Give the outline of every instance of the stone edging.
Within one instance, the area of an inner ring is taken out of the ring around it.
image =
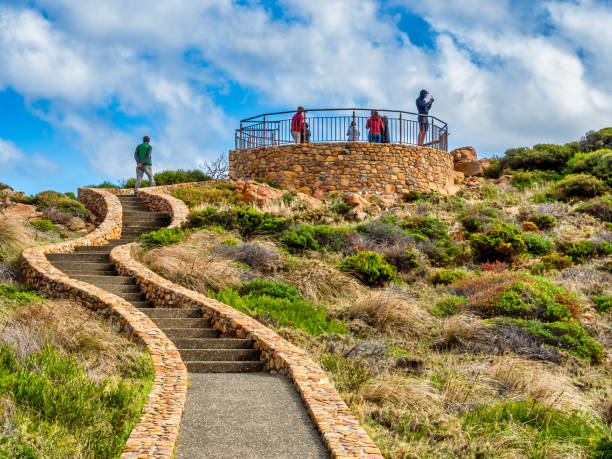
[[[82,238],[61,243],[24,249],[22,269],[27,282],[47,297],[68,299],[79,302],[106,317],[117,321],[122,332],[146,345],[151,353],[155,371],[154,382],[138,423],[134,427],[124,447],[122,458],[150,457],[171,458],[177,441],[181,418],[186,399],[188,379],[186,368],[175,346],[149,318],[123,299],[90,284],[71,278],[53,266],[46,258],[45,253],[70,253],[78,246],[104,245],[111,239],[120,238],[122,225],[122,208],[118,198],[114,194],[102,189],[80,188],[79,200],[95,213],[104,219],[98,228]]]
[[[131,249],[135,244],[129,244],[114,248],[109,256],[120,274],[134,277],[140,289],[156,307],[200,308],[204,318],[211,319],[213,326],[221,331],[224,336],[251,339],[255,341],[255,348],[261,350],[261,359],[265,361],[272,372],[289,377],[294,383],[333,458],[363,457],[382,458],[381,454],[328,379],[322,369],[301,350],[255,320],[229,306],[203,295],[173,283],[159,276],[131,257]]]

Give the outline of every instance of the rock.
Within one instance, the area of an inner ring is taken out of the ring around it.
[[[67,225],[70,229],[75,230],[80,230],[86,228],[86,224],[85,223],[81,218],[77,217],[72,217],[69,221]]]
[[[491,165],[492,161],[489,159],[482,159],[478,161],[480,162],[484,172],[487,168]]]
[[[0,214],[5,217],[11,217],[16,218],[22,221],[25,221],[33,217],[36,212],[36,207],[32,205],[11,202],[11,203],[8,207],[4,208]]]
[[[495,183],[502,184],[510,184],[510,183],[512,179],[512,175],[503,175],[497,179],[497,182]]]
[[[282,190],[270,187],[268,184],[255,182],[256,181],[247,181],[240,184],[236,183],[236,193],[241,194],[241,198],[246,202],[255,202],[259,204],[262,204],[281,198],[285,192]]]
[[[461,147],[451,151],[455,162],[470,162],[477,161],[477,154],[475,150],[472,146],[464,146],[466,147]]]
[[[461,172],[467,177],[480,175],[484,172],[481,163],[478,161],[472,161],[470,162],[463,162],[455,163],[454,166],[455,171]]]
[[[355,208],[355,207],[359,206],[364,207],[368,205],[368,201],[358,194],[357,193],[349,192],[344,195],[344,202],[349,205]]]
[[[361,206],[359,206],[352,209],[347,212],[346,217],[348,220],[355,221],[362,221],[366,219],[367,218],[367,214],[366,213]]]
[[[463,172],[459,171],[454,171],[453,173],[453,177],[458,179],[460,181],[464,179],[465,178],[465,174]]]
[[[453,195],[457,193],[461,188],[459,185],[451,184],[447,184],[445,188],[442,191],[443,194],[449,195]]]

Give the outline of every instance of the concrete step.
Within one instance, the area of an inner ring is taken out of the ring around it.
[[[169,339],[198,338],[217,338],[221,332],[213,328],[173,328],[170,327],[162,329]]]
[[[61,261],[51,261],[52,264],[57,268],[67,273],[66,271],[75,271],[81,274],[89,273],[93,274],[94,273],[106,272],[107,271],[115,272],[113,264],[108,262],[83,262]]]
[[[149,221],[137,221],[139,222],[129,223],[124,222],[122,228],[123,231],[134,230],[138,230],[142,229],[150,231],[156,229],[162,228],[168,224],[157,223]]]
[[[79,276],[115,276],[118,274],[113,270],[92,270],[88,271],[68,269],[61,269],[61,271],[71,277],[76,278]]]
[[[185,364],[189,372],[194,373],[231,373],[254,372],[259,372],[264,371],[264,362],[260,361],[187,361]]]
[[[168,328],[211,328],[209,319],[197,318],[152,318],[153,322],[155,322],[161,329]]]
[[[127,219],[132,219],[132,218],[136,219],[140,218],[151,219],[158,219],[162,220],[169,219],[169,215],[165,213],[161,212],[151,212],[147,210],[142,211],[138,210],[127,210],[124,206],[123,211],[123,217],[124,221]]]
[[[123,213],[128,212],[149,212],[148,208],[145,205],[141,204],[122,204],[122,209]]]
[[[134,279],[130,277],[126,276],[120,276],[115,273],[107,276],[99,275],[93,275],[83,273],[72,276],[76,279],[82,280],[87,282],[99,284],[104,285],[127,285],[136,286]]]
[[[97,283],[91,282],[91,284],[103,289],[108,292],[123,297],[126,295],[139,295],[139,299],[142,294],[139,289],[137,285],[117,285],[102,283]]]
[[[152,318],[202,318],[202,313],[199,309],[191,308],[146,308],[141,312],[143,312]]]
[[[131,304],[135,307],[139,309],[151,309],[154,307],[147,301],[131,301]]]
[[[195,361],[255,361],[259,360],[260,352],[259,350],[251,349],[179,349],[179,352],[184,362]]]
[[[79,252],[81,253],[85,252],[89,253],[96,252],[96,253],[101,252],[109,252],[115,247],[111,245],[105,245],[103,246],[83,246],[77,247],[75,248],[75,252]]]
[[[122,298],[131,303],[135,301],[146,301],[146,297],[144,294],[140,293],[115,293],[118,296],[122,297]],[[110,293],[114,293],[114,292],[108,292]]]
[[[109,262],[109,253],[99,254],[95,254],[74,252],[72,253],[52,253],[46,254],[47,259],[52,262],[57,261],[84,262]]]
[[[233,338],[174,338],[172,341],[178,349],[252,349],[253,344],[253,340]]]

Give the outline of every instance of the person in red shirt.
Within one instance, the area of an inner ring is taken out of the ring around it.
[[[305,138],[305,133],[304,118],[302,114],[305,111],[303,107],[299,106],[297,109],[297,113],[293,116],[291,123],[291,134],[296,143],[304,143],[306,139]]]
[[[384,128],[382,119],[379,117],[378,112],[375,110],[371,112],[371,118],[367,121],[366,125],[366,129],[369,129],[368,141],[374,143],[381,143],[381,134]]]

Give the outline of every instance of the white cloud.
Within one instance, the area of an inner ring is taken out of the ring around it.
[[[30,156],[26,154],[20,149],[12,141],[0,138],[0,172],[0,181],[7,182],[13,179],[15,175],[30,176],[34,176],[40,174],[52,174],[59,170],[57,163],[38,153]]]

